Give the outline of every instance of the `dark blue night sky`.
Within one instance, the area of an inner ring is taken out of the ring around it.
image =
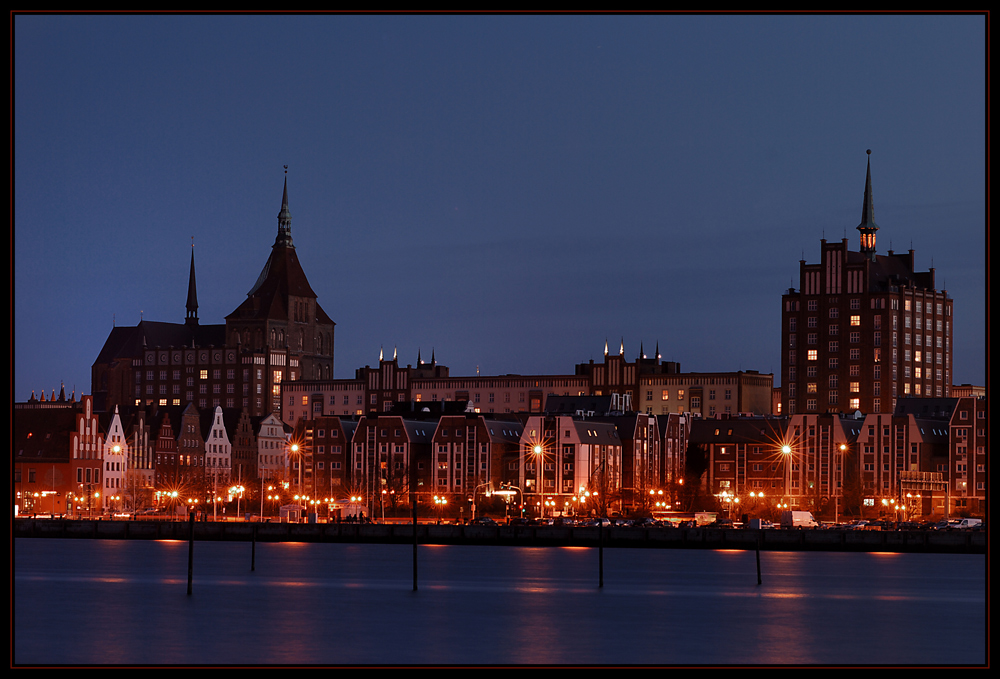
[[[244,300],[266,260],[276,231],[285,166],[297,253],[323,308],[336,323],[335,374],[342,378],[398,347],[401,364],[416,363],[418,349],[461,374],[572,373],[574,364],[601,357],[606,338],[630,358],[655,346],[685,371],[780,370],[780,296],[790,286],[798,287],[799,260],[818,261],[820,239],[848,239],[857,250],[867,155],[870,147],[879,253],[915,249],[917,269],[936,268],[937,284],[954,298],[954,383],[986,384],[986,19],[980,15],[928,16],[82,16],[16,15],[13,20],[14,399],[60,387],[90,393],[90,367],[113,326],[148,320],[183,322],[193,236],[202,324],[219,323]]]

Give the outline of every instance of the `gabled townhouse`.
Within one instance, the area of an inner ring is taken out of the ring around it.
[[[116,406],[107,425],[107,433],[102,442],[102,460],[103,464],[102,481],[102,506],[104,510],[125,511],[131,511],[134,507],[134,502],[130,503],[126,496],[128,463],[131,455],[128,439]],[[133,493],[132,500],[136,499]]]
[[[222,492],[234,481],[238,480],[233,472],[232,461],[232,444],[224,420],[222,406],[217,406],[212,410],[205,410],[200,413],[200,433],[204,441],[204,476],[207,489],[212,497],[218,496]]]
[[[587,514],[594,510],[604,514],[612,508],[622,512],[622,444],[615,424],[587,419],[578,419],[568,415],[532,416],[527,419],[520,440],[520,457],[518,461],[518,484],[525,496],[525,502],[530,512],[537,516],[558,513]]]
[[[223,418],[232,443],[232,469],[237,479],[241,479],[247,482],[256,482],[260,477],[258,473],[258,453],[256,429],[254,425],[254,419],[247,408],[240,409],[223,409]]]
[[[656,415],[659,433],[662,437],[659,476],[661,485],[668,493],[670,499],[674,500],[679,487],[683,482],[685,471],[685,459],[691,427],[692,416],[690,412],[676,413]]]
[[[286,427],[276,413],[271,413],[262,419],[258,425],[256,438],[257,442],[257,464],[258,476],[262,479],[270,481],[282,481],[288,477],[290,463],[288,445],[288,433]]]
[[[82,398],[82,411],[76,414],[75,426],[70,436],[70,445],[72,461],[72,474],[77,482],[73,500],[77,514],[99,512],[102,508],[101,494],[103,485],[102,472],[103,435],[100,429],[98,415],[93,408],[93,398],[85,394]]]
[[[432,447],[436,422],[406,419],[398,415],[363,416],[357,423],[352,440],[350,493],[361,495],[371,511],[385,490],[387,494],[416,493],[419,503],[433,502],[433,496],[439,493],[438,484],[443,477],[433,468]],[[441,483],[440,492],[447,492],[447,486]],[[415,488],[410,482],[416,478]]]

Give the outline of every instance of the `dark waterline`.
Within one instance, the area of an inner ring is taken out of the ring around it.
[[[196,543],[193,596],[187,597],[187,542],[16,539],[14,564],[14,661],[18,664],[619,664],[985,664],[986,655],[986,559],[974,554],[762,553],[763,584],[758,587],[754,552],[605,549],[605,587],[598,590],[596,549],[569,548],[421,546],[419,591],[412,592],[412,548],[395,545],[273,543],[257,546],[256,571],[250,572],[250,546],[244,543]]]

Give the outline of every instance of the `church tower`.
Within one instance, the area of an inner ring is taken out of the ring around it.
[[[251,413],[257,415],[280,411],[280,384],[282,380],[315,379],[333,379],[334,323],[320,306],[299,262],[291,233],[291,217],[288,200],[287,167],[276,237],[270,255],[246,300],[226,318],[228,347],[239,347],[240,353],[248,358],[254,356],[253,373],[262,373],[259,379],[251,379],[256,393],[251,405]]]

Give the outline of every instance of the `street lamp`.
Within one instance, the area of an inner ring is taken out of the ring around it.
[[[240,501],[245,490],[245,488],[241,485],[236,485],[229,488],[230,502],[233,495],[237,495],[237,520],[240,514]]]
[[[505,518],[509,519],[509,508],[511,497],[521,492],[520,488],[510,483],[501,483],[500,489],[494,492],[494,494],[499,495],[504,498],[505,504]],[[523,501],[523,492],[522,494],[522,503]]]
[[[785,466],[785,486],[784,493],[787,499],[791,496],[792,458],[792,447],[786,443],[781,446],[780,451],[784,458]]]
[[[537,491],[539,496],[539,507],[540,519],[544,516],[542,501],[543,501],[543,473],[544,449],[541,444],[536,443],[532,450],[537,459],[537,468],[536,481],[538,485]]]
[[[439,523],[441,523],[441,519],[443,512],[444,507],[447,505],[447,499],[442,496],[437,496],[435,495],[433,499],[438,510],[439,516]]]

